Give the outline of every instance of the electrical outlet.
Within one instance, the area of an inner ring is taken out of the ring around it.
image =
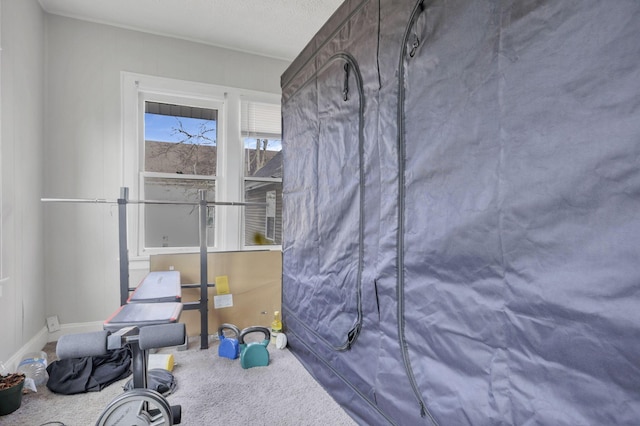
[[[50,333],[55,332],[60,330],[60,326],[58,317],[56,316],[50,316],[52,317],[47,317],[47,326],[48,330]]]

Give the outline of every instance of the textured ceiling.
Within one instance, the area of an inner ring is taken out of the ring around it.
[[[179,38],[286,60],[293,60],[344,0],[39,0],[44,10],[50,13],[162,35]]]

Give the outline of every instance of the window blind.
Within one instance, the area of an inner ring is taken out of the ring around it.
[[[243,137],[274,139],[281,139],[281,108],[279,104],[271,104],[245,101],[241,103],[241,129]]]

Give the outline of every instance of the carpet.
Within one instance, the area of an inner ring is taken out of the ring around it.
[[[323,425],[348,426],[356,424],[316,381],[288,349],[279,350],[269,344],[270,361],[269,366],[243,369],[239,361],[218,357],[218,340],[211,343],[209,349],[201,350],[199,338],[191,340],[186,350],[171,348],[160,349],[157,353],[173,353],[175,364],[173,372],[178,387],[167,399],[171,405],[182,405],[182,425],[223,425],[242,424],[265,425]],[[122,393],[128,378],[112,384],[101,391],[72,395],[61,395],[53,393],[45,386],[39,386],[36,393],[28,393],[23,396],[20,408],[11,414],[0,418],[0,425],[7,426],[62,426],[89,426],[94,424],[104,409],[115,398]],[[55,360],[55,343],[49,343],[45,347],[50,363]]]

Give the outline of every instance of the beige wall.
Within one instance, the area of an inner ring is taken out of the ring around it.
[[[289,62],[232,51],[210,46],[45,14],[36,0],[0,0],[0,78],[1,82],[0,139],[0,184],[2,188],[2,275],[0,281],[0,361],[14,360],[23,352],[34,349],[61,334],[98,326],[119,304],[119,282],[117,208],[106,205],[43,205],[39,198],[117,198],[122,182],[121,72],[124,71],[280,94],[279,79]],[[57,315],[62,326],[61,333],[48,334],[45,325],[46,316]],[[131,281],[135,282],[147,273],[145,259],[135,259],[141,267],[130,272]]]
[[[44,197],[117,198],[122,181],[121,156],[121,71],[276,93],[280,93],[279,77],[287,66],[287,62],[194,43],[56,16],[46,15],[46,52],[47,88],[45,108],[47,112],[45,182]],[[45,266],[47,293],[46,315],[58,315],[63,326],[103,321],[119,304],[119,283],[117,208],[107,205],[58,205],[45,206]],[[131,283],[137,282],[147,271],[131,270]]]
[[[46,305],[42,236],[43,238],[43,210],[39,200],[42,189],[43,176],[44,76],[44,16],[37,0],[1,0],[0,5],[0,130],[0,196],[2,208],[1,218],[0,327],[0,361],[14,364],[16,353],[22,348],[36,347],[47,341],[44,330]]]

